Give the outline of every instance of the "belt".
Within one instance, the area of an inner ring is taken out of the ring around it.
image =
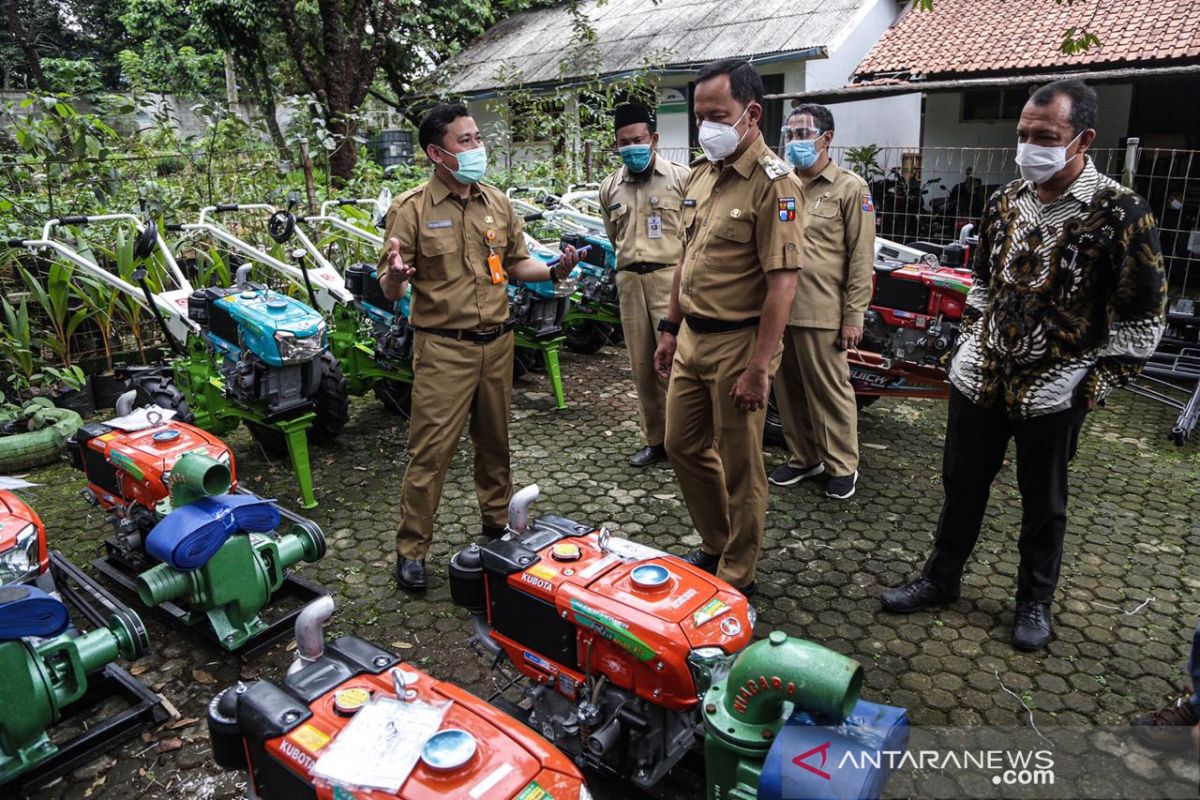
[[[754,317],[742,320],[730,321],[708,318],[690,315],[685,315],[684,318],[689,328],[698,334],[712,334],[729,332],[757,326],[761,317]]]
[[[414,326],[414,330],[421,332],[455,340],[476,343],[487,343],[492,342],[511,331],[517,326],[516,320],[510,319],[502,325],[491,329],[479,330],[444,329],[420,327]]]
[[[667,268],[671,268],[675,266],[674,264],[667,264],[639,262],[625,266],[619,271],[630,272],[637,274],[646,274],[658,271]]]

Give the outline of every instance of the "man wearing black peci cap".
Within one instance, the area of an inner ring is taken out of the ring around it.
[[[639,400],[641,429],[647,445],[631,456],[630,463],[641,468],[664,458],[666,383],[655,371],[653,359],[657,343],[656,324],[666,315],[672,282],[672,270],[681,256],[681,210],[688,169],[657,154],[658,137],[655,120],[647,106],[629,102],[614,109],[614,123],[617,146],[624,165],[603,180],[599,193],[606,233],[616,252],[618,289],[623,333]]]

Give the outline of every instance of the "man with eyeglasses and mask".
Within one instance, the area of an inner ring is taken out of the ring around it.
[[[639,103],[625,103],[614,109],[614,128],[619,153],[624,165],[602,181],[599,193],[606,233],[616,252],[617,270],[616,276],[624,341],[640,406],[640,424],[646,445],[629,458],[631,465],[642,468],[665,458],[665,408],[666,384],[655,371],[653,358],[657,343],[656,326],[666,313],[672,285],[672,272],[681,252],[680,225],[684,186],[689,169],[666,159],[657,150],[656,122],[649,108]]]
[[[791,486],[825,473],[828,477],[824,494],[835,499],[847,499],[856,492],[859,459],[856,399],[851,385],[846,350],[857,346],[862,336],[864,313],[870,303],[874,260],[874,203],[864,179],[837,166],[828,155],[834,134],[834,119],[824,105],[802,104],[792,111],[781,134],[785,155],[805,188],[805,268],[798,277],[796,293],[784,338],[784,353],[775,384],[776,398],[790,459],[772,471],[768,481],[777,486]]]
[[[1164,328],[1165,282],[1156,221],[1143,198],[1100,173],[1086,152],[1096,139],[1097,99],[1095,91],[1078,80],[1049,83],[1032,94],[1020,115],[1016,161],[1022,177],[989,197],[981,220],[979,243],[973,258],[974,281],[967,298],[960,336],[949,370],[951,389],[942,470],[945,498],[932,551],[919,578],[881,595],[885,610],[910,612],[954,602],[959,596],[962,573],[979,536],[991,485],[1002,465],[1009,439],[1016,442],[1016,475],[1022,503],[1013,645],[1027,652],[1043,648],[1053,637],[1050,607],[1059,578],[1066,527],[1068,469],[1086,413],[1102,402],[1109,392],[1138,373],[1155,348]]]
[[[765,143],[759,128],[763,113],[763,84],[758,71],[745,60],[729,59],[705,66],[696,78],[693,101],[704,158],[695,161],[686,186],[683,207],[684,244],[655,356],[656,370],[669,381],[667,397],[666,449],[702,545],[685,557],[689,562],[720,577],[749,596],[756,590],[755,573],[764,533],[768,488],[762,457],[762,437],[769,384],[781,358],[783,334],[796,290],[796,276],[802,262],[804,205],[803,189],[792,171]]]
[[[404,295],[407,283],[412,285],[410,321],[414,330],[412,407],[408,440],[409,462],[404,476],[397,546],[396,580],[403,590],[426,589],[425,556],[429,549],[444,478],[468,418],[475,450],[474,475],[484,537],[502,536],[512,491],[508,429],[513,377],[513,324],[509,317],[506,284],[509,278],[530,282],[557,281],[569,275],[578,259],[574,247],[567,247],[556,268],[530,257],[524,242],[523,222],[502,191],[481,182],[487,167],[486,151],[476,123],[462,104],[439,104],[428,111],[419,128],[419,146],[435,167],[431,179],[394,199],[387,216],[386,248],[379,265],[379,281],[386,297],[393,302]]]

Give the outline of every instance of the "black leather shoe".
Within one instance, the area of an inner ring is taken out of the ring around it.
[[[662,460],[666,459],[666,450],[663,444],[649,445],[639,450],[629,458],[629,463],[636,467],[645,467]]]
[[[720,556],[716,556],[705,553],[702,549],[697,548],[691,551],[686,555],[682,557],[684,561],[709,573],[715,575],[720,561]]]
[[[425,567],[425,560],[402,558],[396,564],[396,580],[400,588],[410,591],[424,591],[427,587]]]
[[[500,539],[506,532],[506,527],[500,526],[494,526],[483,524],[481,532],[482,536],[490,540]]]
[[[1025,651],[1036,651],[1046,646],[1053,638],[1052,620],[1049,605],[1034,601],[1022,601],[1017,603],[1012,638],[1012,644],[1018,649]]]
[[[881,603],[885,610],[901,613],[909,613],[927,608],[951,604],[959,598],[958,590],[952,593],[944,591],[922,576],[902,586],[887,590],[881,596]]]

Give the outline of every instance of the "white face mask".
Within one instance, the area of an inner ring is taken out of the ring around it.
[[[1176,199],[1172,199],[1169,203],[1171,210],[1181,210],[1183,207],[1183,201]]]
[[[1015,161],[1019,168],[1022,178],[1036,184],[1040,184],[1049,180],[1079,154],[1078,152],[1068,160],[1066,151],[1081,137],[1081,132],[1065,146],[1045,146],[1028,143],[1018,143]]]
[[[708,160],[714,162],[722,160],[733,154],[744,136],[738,134],[736,127],[750,110],[748,105],[743,113],[733,125],[708,121],[704,121],[701,125],[698,132],[698,140]]]

